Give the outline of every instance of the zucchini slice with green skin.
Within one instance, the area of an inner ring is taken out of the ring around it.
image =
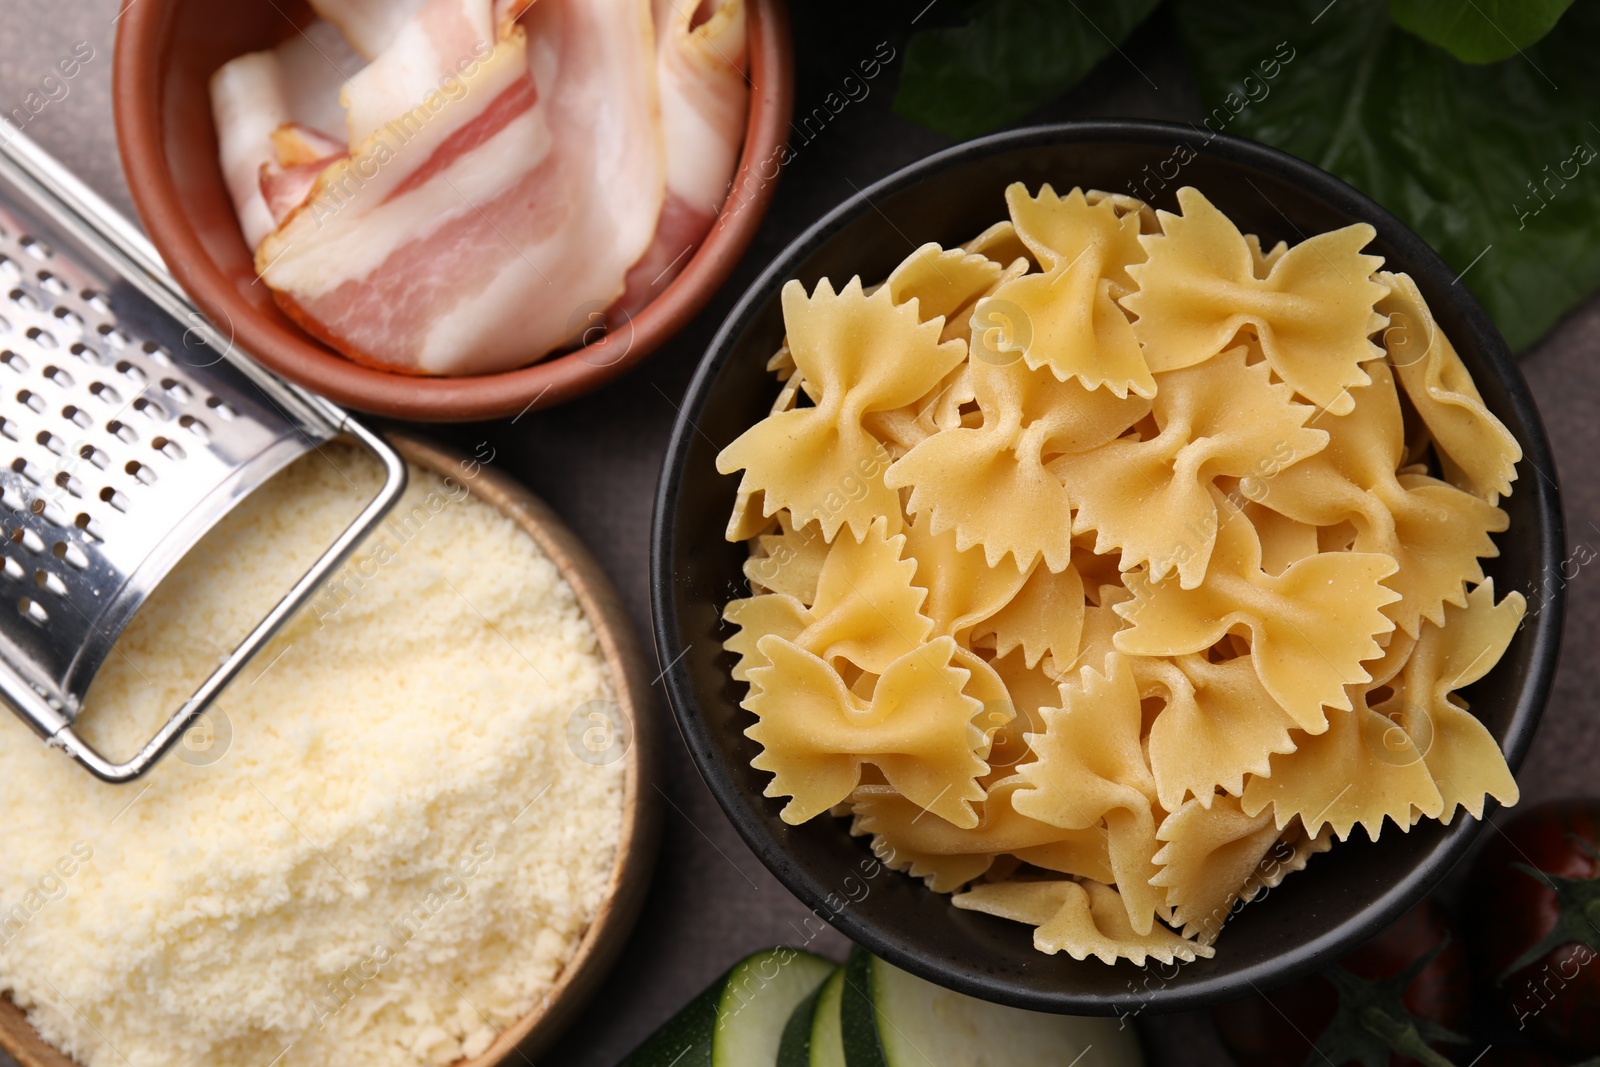
[[[1068,1067],[1141,1067],[1144,1061],[1136,1034],[1113,1018],[1087,1018],[1038,1013],[991,1003],[948,990],[887,964],[857,948],[844,967],[840,1022],[847,1067]]]
[[[832,976],[795,1006],[784,1028],[776,1059],[776,1067],[808,1067],[810,1060],[809,1050],[813,1016],[822,990],[832,980]]]
[[[840,1028],[840,1001],[844,983],[844,967],[838,967],[818,990],[796,1007],[785,1028],[777,1059],[777,1067],[846,1067]]]
[[[846,974],[841,966],[827,981],[819,992],[810,1035],[810,1058],[808,1067],[847,1067],[841,1028],[841,1006]]]
[[[811,953],[781,947],[754,953],[738,963],[641,1044],[618,1067],[762,1067],[775,1063],[784,1029],[797,1004],[813,994],[837,965]]]

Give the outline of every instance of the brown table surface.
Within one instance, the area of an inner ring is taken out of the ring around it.
[[[674,406],[715,326],[753,276],[805,225],[867,184],[949,142],[894,115],[890,109],[897,62],[798,152],[781,179],[774,206],[735,276],[708,309],[677,339],[624,380],[566,407],[527,416],[518,423],[456,427],[434,432],[461,443],[494,442],[503,463],[555,507],[594,551],[617,585],[643,639],[648,640],[647,546],[653,490],[675,413]],[[800,922],[809,912],[772,878],[733,830],[696,774],[673,726],[666,725],[665,793],[670,797],[661,856],[645,913],[616,970],[586,1014],[541,1066],[608,1067],[731,962],[752,949],[806,938]],[[28,132],[115,204],[132,215],[112,130],[110,77],[118,0],[6,0],[0,7],[0,112],[20,105],[58,59],[86,40],[95,53],[64,98],[51,102],[29,123]],[[1600,452],[1600,423],[1593,406],[1600,395],[1600,300],[1593,300],[1561,324],[1522,363],[1559,458],[1571,547],[1600,544],[1600,486],[1592,466]],[[1583,706],[1600,681],[1600,658],[1584,652],[1600,618],[1600,584],[1585,570],[1571,584],[1562,669],[1535,745],[1519,776],[1526,801],[1594,790],[1593,758],[1600,753],[1600,724]],[[1031,121],[1097,117],[1199,118],[1202,111],[1164,19],[1159,17],[1122,49],[1140,69],[1114,55],[1066,98],[1030,117]],[[809,112],[884,41],[899,54],[927,0],[874,3],[808,0],[793,10],[798,58],[796,113]],[[1202,1012],[1145,1019],[1142,1024],[1160,1063],[1202,1066],[1229,1063]],[[822,950],[842,957],[848,942],[831,930]],[[0,1067],[15,1067],[1,1052]]]

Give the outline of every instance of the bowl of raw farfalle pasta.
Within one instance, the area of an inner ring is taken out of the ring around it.
[[[1511,355],[1479,306],[1427,246],[1371,201],[1314,167],[1256,144],[1149,123],[1087,123],[1006,133],[933,156],[865,191],[804,233],[754,284],[717,336],[686,396],[657,502],[653,582],[656,634],[668,695],[700,771],[743,837],[814,915],[904,968],[964,992],[1043,1011],[1104,1013],[1201,1005],[1315,967],[1374,934],[1442,879],[1493,806],[1518,802],[1515,774],[1549,689],[1561,622],[1561,519],[1548,443]]]

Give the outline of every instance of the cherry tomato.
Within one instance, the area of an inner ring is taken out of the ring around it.
[[[1467,886],[1470,912],[1464,925],[1474,972],[1514,1027],[1537,1043],[1575,1054],[1600,1054],[1600,876],[1600,798],[1546,802],[1519,813],[1498,830],[1475,864]]]
[[[1439,950],[1406,987],[1401,1002],[1412,1017],[1461,1032],[1469,1014],[1471,987],[1464,949],[1439,906],[1427,899],[1370,942],[1338,964],[1355,977],[1370,982],[1393,978],[1431,951]],[[1318,973],[1258,995],[1214,1007],[1211,1014],[1223,1041],[1241,1067],[1302,1067],[1315,1045],[1345,1013],[1344,1025],[1354,1005],[1346,1004],[1329,979]],[[1391,1052],[1392,1067],[1415,1067],[1417,1060]]]

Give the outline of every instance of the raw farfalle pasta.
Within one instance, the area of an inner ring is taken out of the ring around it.
[[[1215,941],[1223,922],[1256,873],[1262,859],[1277,842],[1280,835],[1269,813],[1247,816],[1234,796],[1222,796],[1206,807],[1196,798],[1169,814],[1157,833],[1164,844],[1153,860],[1161,869],[1150,881],[1166,891],[1165,903],[1172,909],[1172,922],[1185,936],[1207,945]]]
[[[1214,663],[1205,655],[1195,654],[1164,658],[1137,657],[1132,660],[1142,699],[1160,701],[1160,712],[1145,734],[1147,754],[1161,807],[1176,812],[1190,795],[1203,807],[1209,807],[1218,792],[1239,796],[1246,776],[1270,773],[1270,755],[1291,752],[1296,748],[1290,733],[1296,722],[1263,686],[1252,661],[1245,656]]]
[[[971,385],[979,421],[977,426],[956,425],[928,437],[895,463],[885,475],[889,488],[910,488],[907,510],[914,515],[929,514],[934,532],[954,528],[960,548],[980,545],[991,567],[1009,553],[1014,567],[1027,570],[1041,554],[1050,570],[1061,570],[1069,563],[1071,528],[1058,520],[1072,508],[1065,485],[1045,467],[1047,456],[1089,449],[1116,438],[1149,412],[1149,402],[1135,395],[1120,399],[1104,389],[1089,391],[1075,381],[1060,383],[1046,370],[1032,370],[1016,359],[1001,366],[982,361],[969,363]]]
[[[1379,278],[1392,287],[1389,295],[1377,307],[1389,317],[1391,324],[1384,337],[1395,373],[1433,442],[1448,481],[1494,504],[1499,496],[1509,495],[1522,450],[1513,437],[1487,410],[1477,388],[1452,345],[1435,322],[1410,276],[1379,274]]]
[[[1183,938],[1160,923],[1141,933],[1132,927],[1117,889],[1091,879],[1075,880],[1012,881],[980,885],[954,897],[952,903],[961,908],[988,913],[1034,926],[1034,947],[1048,955],[1063,951],[1079,961],[1091,955],[1110,965],[1120,957],[1142,966],[1147,957],[1168,965],[1177,959],[1186,962],[1215,954],[1210,946]]]
[[[917,400],[966,357],[965,346],[955,340],[939,343],[940,324],[918,322],[915,304],[894,304],[886,287],[867,297],[858,278],[836,294],[824,279],[809,298],[798,282],[790,282],[783,291],[789,350],[808,391],[815,391],[814,405],[773,413],[725,449],[717,459],[721,471],[745,470],[740,491],[763,494],[763,513],[769,516],[784,508],[801,524],[817,520],[829,542],[844,524],[858,540],[874,518],[886,517],[896,532],[902,515],[896,495],[884,483],[877,457],[882,447],[861,425],[866,414],[902,407]],[[843,487],[860,484],[862,493],[840,496]],[[839,507],[829,506],[832,498],[843,499]]]
[[[1139,288],[1120,302],[1137,317],[1133,325],[1152,371],[1173,370],[1203,362],[1233,344],[1240,331],[1249,327],[1276,375],[1312,402],[1339,415],[1353,406],[1346,390],[1367,380],[1361,365],[1385,354],[1371,337],[1388,322],[1373,306],[1388,293],[1388,286],[1374,277],[1383,260],[1360,252],[1376,235],[1370,225],[1358,224],[1315,236],[1268,258],[1249,245],[1235,225],[1195,188],[1178,190],[1179,215],[1158,211],[1162,233],[1141,238],[1148,260],[1128,268]]]
[[[1087,451],[1062,455],[1050,467],[1066,486],[1076,506],[1074,532],[1094,532],[1096,554],[1120,553],[1122,569],[1131,570],[1146,563],[1151,577],[1162,578],[1176,568],[1185,589],[1196,588],[1206,573],[1219,520],[1212,491],[1222,478],[1264,477],[1326,447],[1328,433],[1303,425],[1316,411],[1311,405],[1293,402],[1290,387],[1272,383],[1266,362],[1249,363],[1249,351],[1242,345],[1195,366],[1165,373],[1150,414],[1159,433],[1147,440],[1119,438]]]
[[[954,641],[943,637],[892,662],[876,682],[870,702],[853,695],[828,662],[773,634],[758,642],[767,664],[749,671],[754,694],[747,705],[761,721],[747,732],[766,750],[753,764],[775,775],[769,795],[793,797],[784,812],[786,822],[801,823],[845,800],[859,783],[862,763],[872,762],[899,793],[955,826],[973,826],[979,820],[970,803],[985,796],[975,779],[988,769],[975,752],[981,742],[973,721],[982,704],[964,694],[965,672],[953,665]]]
[[[1404,461],[1405,445],[1402,412],[1392,374],[1385,364],[1374,364],[1369,384],[1350,391],[1355,405],[1347,415],[1328,415],[1321,423],[1336,433],[1336,443],[1303,463],[1294,464],[1268,479],[1253,479],[1244,490],[1270,510],[1313,526],[1326,527],[1349,521],[1356,529],[1355,550],[1381,553],[1394,558],[1400,567],[1388,585],[1402,595],[1386,612],[1406,633],[1416,637],[1421,621],[1442,622],[1444,605],[1465,606],[1466,586],[1484,580],[1479,558],[1499,554],[1488,534],[1506,529],[1506,514],[1491,503],[1426,474],[1399,471]]]
[[[999,335],[993,349],[998,353],[1019,352],[1028,369],[1046,368],[1057,380],[1074,380],[1091,390],[1102,386],[1120,398],[1131,392],[1149,399],[1157,389],[1128,319],[1115,301],[1136,288],[1127,270],[1146,256],[1139,243],[1140,217],[1137,212],[1121,213],[1111,198],[1090,205],[1080,189],[1061,199],[1047,184],[1035,199],[1020,185],[1012,185],[1006,195],[1016,233],[1044,270],[1011,280],[975,309],[978,322],[994,323]]]
[[[749,594],[725,605],[726,647],[760,753],[753,761],[790,824],[833,813],[886,864],[952,896],[953,905],[1031,925],[1036,949],[1080,959],[1186,961],[1208,957],[1230,915],[1360,826],[1370,835],[1518,799],[1517,787],[1494,737],[1457,693],[1494,668],[1522,622],[1523,597],[1496,594],[1479,561],[1494,556],[1521,448],[1491,412],[1412,281],[1363,251],[1374,232],[1362,225],[1263,248],[1192,188],[1178,192],[1179,214],[1157,212],[1127,196],[1012,186],[1008,217],[960,247],[923,244],[877,285],[791,282],[782,295],[787,340],[768,364],[780,383],[771,412],[718,457],[723,473],[743,471],[727,536],[749,544]]]
[[[1350,708],[1347,686],[1370,680],[1362,662],[1382,654],[1377,638],[1394,630],[1394,623],[1380,610],[1400,595],[1383,583],[1399,570],[1395,558],[1380,553],[1320,552],[1291,563],[1279,576],[1262,571],[1259,532],[1238,512],[1222,520],[1205,582],[1188,590],[1175,578],[1158,580],[1141,571],[1126,572],[1127,585],[1134,597],[1115,608],[1130,625],[1113,637],[1118,651],[1141,656],[1177,656],[1208,651],[1230,636],[1248,636],[1248,655],[1263,686],[1303,730],[1318,734],[1326,728],[1323,707]]]

